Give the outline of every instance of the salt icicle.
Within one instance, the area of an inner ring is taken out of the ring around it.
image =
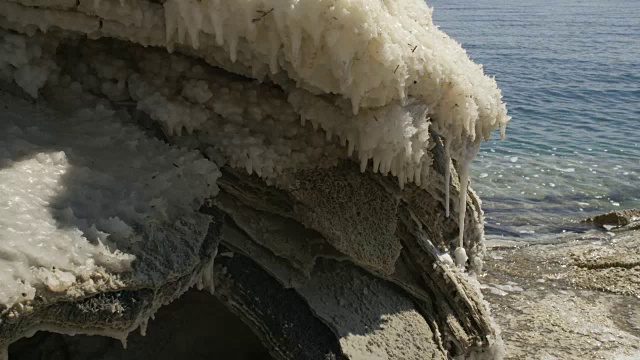
[[[232,63],[235,63],[237,59],[237,47],[239,39],[238,40],[238,35],[234,33],[230,33],[228,43],[229,41],[229,47],[230,59]]]
[[[169,43],[174,35],[176,30],[178,27],[178,12],[173,2],[168,1],[164,3],[165,23],[165,32],[166,42]]]
[[[179,6],[181,14],[183,14],[183,18],[185,19],[185,23],[186,29],[191,41],[193,47],[196,49],[199,47],[199,34],[202,27],[202,12],[199,2],[182,2]]]
[[[223,21],[220,14],[220,4],[219,0],[210,0],[209,5],[209,10],[210,20],[212,24],[215,34],[216,39],[216,43],[218,46],[222,46],[224,42],[223,31]]]
[[[469,174],[468,161],[461,161],[459,166],[460,182],[459,209],[459,247],[455,250],[454,254],[456,258],[456,263],[459,267],[463,267],[468,258],[465,251],[464,246],[465,215],[466,211],[466,202],[469,178],[468,177]]]
[[[148,320],[149,320],[148,318],[143,320],[142,321],[140,324],[140,335],[144,337],[145,336],[146,336],[148,324]]]
[[[446,217],[448,218],[450,215],[450,204],[449,206],[450,200],[449,190],[450,176],[450,165],[451,161],[450,150],[450,139],[445,138],[444,144],[445,150],[445,203]]]
[[[294,29],[291,34],[291,44],[292,48],[291,50],[292,56],[292,60],[293,64],[299,64],[300,62],[300,54],[302,38],[302,33],[301,29]]]
[[[270,43],[269,54],[270,54],[269,59],[269,67],[272,74],[276,74],[278,71],[278,53],[280,49],[280,41],[278,37],[278,33],[275,31],[270,31],[268,35]]]

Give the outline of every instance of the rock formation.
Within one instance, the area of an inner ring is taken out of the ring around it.
[[[497,323],[501,326],[505,347],[505,359],[540,358],[551,356],[564,360],[575,360],[587,358],[634,359],[640,356],[640,260],[637,253],[640,246],[640,221],[638,210],[623,210],[592,217],[588,222],[598,223],[606,227],[599,229],[586,228],[582,233],[568,232],[548,235],[545,239],[509,241],[492,239],[487,242],[489,259],[485,275],[482,280],[485,297],[492,305]]]
[[[371,8],[346,1],[320,3],[316,20],[303,17],[315,2],[303,2],[289,10],[260,0],[247,7],[216,1],[75,1],[1,0],[0,5],[0,55],[3,115],[0,125],[0,182],[16,197],[28,196],[24,208],[6,199],[6,220],[0,223],[0,261],[12,274],[1,276],[0,349],[37,331],[111,336],[125,341],[131,331],[154,325],[149,319],[161,306],[171,303],[192,287],[209,291],[250,326],[273,358],[286,359],[387,359],[501,358],[502,342],[473,274],[481,271],[484,252],[483,218],[479,199],[468,186],[467,168],[482,139],[509,121],[494,81],[485,77],[458,45],[432,25],[429,8],[417,0]],[[399,38],[413,32],[417,30],[407,49],[397,50]],[[345,49],[364,43],[368,52],[344,54]],[[390,33],[368,38],[373,24]],[[411,9],[423,11],[427,19],[416,18]]]

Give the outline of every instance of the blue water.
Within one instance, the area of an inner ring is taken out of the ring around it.
[[[434,21],[447,33],[461,43],[474,61],[484,64],[486,73],[496,77],[513,120],[509,123],[506,141],[493,140],[485,144],[473,165],[473,186],[483,199],[488,232],[512,231],[517,234],[537,234],[571,228],[571,224],[591,214],[625,208],[640,207],[640,0],[566,0],[550,1],[536,0],[522,1],[500,0],[430,0],[428,4],[434,8]]]

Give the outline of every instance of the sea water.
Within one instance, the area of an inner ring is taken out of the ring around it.
[[[552,232],[575,229],[578,221],[593,214],[627,208],[640,208],[640,1],[630,0],[585,1],[571,0],[548,1],[538,0],[521,1],[501,0],[430,0],[428,4],[434,8],[434,20],[442,29],[462,44],[475,61],[484,64],[486,73],[495,76],[502,90],[513,120],[508,127],[505,141],[497,140],[497,135],[488,143],[483,144],[480,154],[473,164],[473,187],[483,199],[487,233],[526,237]]]

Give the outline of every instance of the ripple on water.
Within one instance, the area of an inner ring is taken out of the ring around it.
[[[473,165],[473,186],[483,199],[488,231],[512,231],[517,234],[532,236],[556,227],[568,227],[591,214],[625,208],[640,207],[640,59],[640,42],[636,36],[640,31],[640,2],[619,0],[604,3],[597,1],[560,0],[552,5],[542,0],[519,2],[503,0],[481,0],[474,2],[459,0],[432,0],[428,3],[435,8],[434,21],[464,46],[475,60],[484,64],[487,74],[496,75],[514,121],[509,124],[506,142],[492,140],[483,146],[478,158]]]

